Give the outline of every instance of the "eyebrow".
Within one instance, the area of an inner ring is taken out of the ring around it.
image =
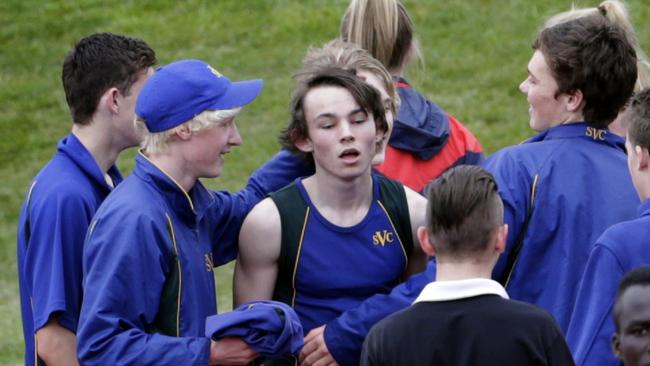
[[[337,116],[333,113],[329,112],[325,112],[316,116],[315,119],[326,118],[336,117]],[[362,108],[360,107],[356,109],[347,114],[350,116],[354,115],[358,113],[362,113],[369,114]]]

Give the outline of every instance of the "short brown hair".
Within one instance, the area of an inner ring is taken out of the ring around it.
[[[428,188],[428,201],[426,217],[426,223],[431,242],[438,254],[443,254],[454,258],[471,257],[481,254],[486,248],[495,232],[503,223],[503,204],[498,192],[497,183],[491,174],[479,166],[461,165],[447,171],[431,183]]]
[[[88,124],[95,112],[102,94],[111,87],[115,87],[124,95],[129,95],[131,86],[136,82],[141,74],[156,63],[155,52],[143,41],[139,39],[110,33],[96,33],[80,40],[68,54],[64,61],[62,71],[62,81],[68,106],[74,123],[82,125]]]
[[[630,101],[626,109],[621,118],[622,124],[627,130],[628,139],[632,145],[637,145],[650,150],[650,87],[637,93]]]
[[[533,43],[533,48],[540,51],[548,64],[552,74],[558,85],[556,96],[581,90],[584,100],[583,115],[587,123],[596,128],[606,128],[615,118],[633,92],[637,77],[636,52],[628,41],[624,30],[598,14],[592,16],[586,16],[564,22],[544,29]]]
[[[290,118],[289,125],[281,132],[280,139],[281,144],[290,151],[301,156],[307,160],[313,163],[313,156],[300,151],[294,144],[298,141],[309,138],[307,122],[305,116],[304,100],[309,91],[315,88],[323,86],[332,86],[344,88],[349,92],[362,110],[373,116],[376,129],[383,132],[387,131],[388,127],[384,109],[379,92],[372,86],[357,77],[352,70],[345,70],[334,67],[319,72],[302,82],[298,83],[290,104]]]

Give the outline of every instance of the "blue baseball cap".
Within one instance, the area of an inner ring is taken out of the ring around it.
[[[218,72],[207,63],[203,61],[194,59],[188,59],[171,63],[158,69],[146,82],[137,99],[135,110],[136,115],[145,121],[147,128],[150,132],[159,132],[171,129],[193,118],[206,110],[223,110],[241,107],[253,101],[260,94],[263,84],[262,79],[233,82]]]

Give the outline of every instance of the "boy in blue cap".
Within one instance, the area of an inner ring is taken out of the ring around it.
[[[578,293],[573,313],[567,334],[567,340],[572,348],[577,365],[618,365],[619,361],[612,354],[610,348],[610,340],[615,330],[615,324],[612,317],[615,297],[618,285],[625,273],[639,267],[650,265],[650,101],[650,89],[646,89],[634,96],[621,118],[622,125],[627,131],[626,143],[628,166],[635,187],[642,202],[638,209],[638,217],[615,225],[606,230],[596,241],[589,257]]]
[[[67,55],[62,68],[62,82],[73,123],[71,132],[59,142],[55,156],[34,178],[20,212],[17,245],[18,276],[20,291],[22,320],[25,344],[25,365],[35,365],[44,362],[50,365],[76,365],[76,333],[82,299],[82,255],[83,241],[92,218],[99,205],[123,178],[114,163],[122,151],[139,144],[140,138],[133,127],[134,107],[139,92],[145,81],[153,72],[152,66],[156,63],[155,53],[143,40],[109,33],[96,33],[81,39]]]
[[[137,157],[135,171],[106,200],[96,214],[87,235],[83,260],[85,293],[79,325],[78,355],[82,363],[88,365],[133,364],[183,365],[244,364],[257,356],[242,340],[235,338],[212,341],[203,335],[205,318],[217,312],[213,267],[234,259],[237,254],[236,240],[241,223],[249,210],[267,193],[287,183],[280,176],[263,182],[255,173],[244,190],[237,194],[207,191],[198,179],[204,177],[216,177],[221,174],[225,155],[242,141],[233,120],[243,106],[254,100],[262,88],[262,80],[232,82],[202,60],[182,60],[160,68],[145,85],[136,104],[137,125],[143,132],[142,149]]]

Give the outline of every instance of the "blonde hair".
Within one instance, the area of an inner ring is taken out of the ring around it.
[[[219,124],[229,119],[234,117],[240,112],[241,108],[236,108],[227,110],[206,110],[193,118],[175,127],[164,131],[153,133],[147,129],[145,120],[136,116],[134,123],[136,129],[143,137],[140,145],[145,153],[156,153],[165,150],[172,136],[180,129],[188,128],[193,133]]]
[[[577,8],[573,4],[571,10],[554,15],[545,22],[544,29],[549,28],[561,23],[583,17],[599,14],[604,17],[612,23],[618,25],[624,30],[626,38],[633,47],[636,53],[637,59],[637,79],[634,90],[637,92],[650,86],[650,63],[645,53],[640,47],[635,31],[630,20],[629,13],[624,3],[618,0],[604,0],[598,7],[582,8]]]
[[[355,43],[366,50],[390,70],[394,70],[402,68],[408,60],[409,53],[415,51],[416,57],[421,58],[414,36],[414,27],[410,17],[401,3],[397,0],[352,0],[341,21],[341,38],[345,41]]]

